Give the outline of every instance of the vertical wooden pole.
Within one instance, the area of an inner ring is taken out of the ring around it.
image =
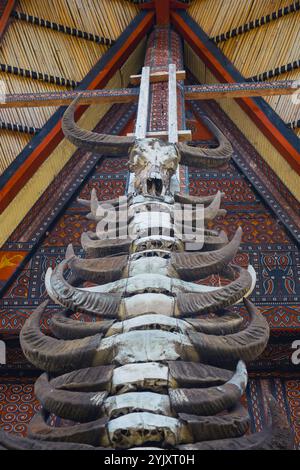
[[[168,141],[171,143],[178,143],[178,134],[177,103],[177,85],[176,68],[176,64],[169,64],[169,79],[168,102]]]
[[[169,71],[168,94],[168,141],[173,144],[178,143],[178,120],[177,91],[177,87],[176,64],[169,64]],[[180,182],[181,178],[179,165],[176,174],[172,177],[171,186],[173,191],[180,191]]]
[[[141,139],[145,138],[147,133],[148,119],[149,100],[150,86],[150,67],[143,67],[142,71],[142,75],[140,87],[140,91],[138,107],[135,135],[137,139]]]

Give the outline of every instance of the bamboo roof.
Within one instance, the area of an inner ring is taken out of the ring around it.
[[[217,44],[225,55],[245,78],[250,78],[300,59],[300,9],[290,14],[284,15],[242,34],[237,35]],[[188,12],[209,37],[213,38],[252,21],[259,19],[290,5],[300,3],[290,0],[193,0]],[[292,101],[291,97],[273,96],[265,99],[286,123],[300,120],[300,107],[297,99]],[[300,67],[292,71],[272,77],[267,80],[286,80],[291,79],[300,80]],[[294,131],[300,136],[300,128]]]
[[[61,33],[60,32],[13,18],[3,38],[0,48],[0,63],[32,71],[80,82],[103,55],[108,50],[109,46]],[[15,11],[24,13],[109,39],[116,40],[140,10],[135,4],[122,0],[20,0],[16,2]],[[40,108],[0,110],[0,121],[8,123],[14,123],[41,128],[56,111],[56,107],[46,108]],[[22,77],[4,72],[0,72],[0,80],[4,80],[6,93],[29,93],[48,92],[72,88],[29,78]],[[32,135],[0,129],[0,174],[8,167],[31,139]]]

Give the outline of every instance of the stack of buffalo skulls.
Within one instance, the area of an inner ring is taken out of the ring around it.
[[[265,349],[269,336],[268,323],[248,298],[256,283],[255,271],[250,265],[247,270],[232,263],[241,243],[242,229],[238,228],[230,241],[225,233],[207,229],[207,222],[226,213],[220,208],[222,193],[206,197],[192,197],[174,190],[179,164],[205,169],[218,167],[231,160],[232,146],[219,129],[207,118],[206,124],[218,140],[218,147],[205,149],[190,146],[184,143],[171,144],[157,139],[139,139],[98,134],[79,128],[74,119],[76,101],[67,110],[63,119],[63,130],[66,138],[78,147],[89,151],[114,157],[128,155],[132,184],[127,199],[100,203],[94,189],[90,201],[80,200],[90,210],[88,217],[98,222],[96,233],[83,232],[81,241],[85,254],[84,258],[77,257],[71,245],[67,249],[65,259],[45,276],[48,296],[63,309],[51,318],[52,335],[45,335],[40,328],[40,322],[47,305],[43,304],[27,319],[20,336],[23,352],[30,362],[46,372],[36,381],[35,392],[43,408],[31,421],[27,437],[22,439],[0,433],[0,447],[7,449],[127,449],[146,448],[195,450],[210,449],[263,449],[288,448],[292,445],[289,430],[272,398],[267,399],[268,416],[264,431],[252,434],[249,429],[249,415],[240,402],[247,385],[247,362],[255,360]],[[125,225],[104,229],[103,220],[115,220],[125,209]],[[246,321],[230,308],[242,301],[248,314]],[[71,317],[73,312],[82,312],[93,321],[78,321]],[[212,286],[205,282],[213,274],[223,281],[217,286]],[[177,217],[187,203],[191,209],[181,221]]]

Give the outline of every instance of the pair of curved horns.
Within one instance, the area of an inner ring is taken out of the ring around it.
[[[73,101],[64,114],[62,121],[62,129],[66,138],[76,146],[96,153],[114,156],[124,156],[128,154],[135,142],[135,138],[131,137],[107,135],[108,134],[100,134],[90,131],[82,129],[76,124],[74,116],[76,107],[80,99],[80,96]],[[192,147],[184,143],[180,143],[176,144],[178,150],[181,158],[180,162],[185,165],[203,168],[215,168],[225,163],[231,158],[233,151],[230,143],[224,135],[208,118],[204,117],[205,123],[215,136],[219,143],[217,148],[211,148],[205,149]]]

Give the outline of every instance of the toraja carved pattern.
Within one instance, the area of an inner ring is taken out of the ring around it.
[[[80,91],[74,90],[54,92],[36,93],[14,94],[10,94],[6,95],[5,102],[1,104],[1,108],[25,106],[31,107],[32,106],[55,106],[61,104],[70,104],[76,97],[80,96],[81,103],[84,104],[94,103],[98,101],[104,102],[109,101],[119,102],[134,101],[138,100],[138,94],[139,90],[134,88],[123,88],[121,89],[114,89],[88,90]]]
[[[291,80],[285,80],[281,81],[277,81],[265,83],[260,83],[260,84],[248,82],[234,83],[232,84],[228,83],[214,84],[192,85],[185,86],[186,99],[189,99],[189,94],[191,95],[191,99],[193,99],[193,94],[200,92],[204,94],[207,93],[219,92],[223,92],[228,93],[236,91],[252,91],[261,90],[266,91],[274,89],[283,90],[290,88],[294,88],[294,90],[298,90],[296,86],[295,81]]]

